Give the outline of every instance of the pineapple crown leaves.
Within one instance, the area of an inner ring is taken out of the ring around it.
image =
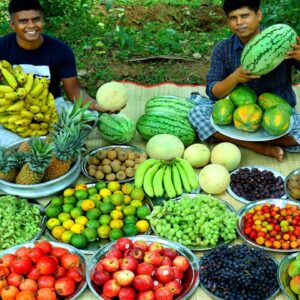
[[[17,151],[11,150],[2,146],[0,146],[0,171],[4,173],[8,173],[9,172],[13,169],[19,166],[18,164]]]
[[[32,172],[39,173],[43,173],[50,163],[52,157],[53,149],[53,144],[49,144],[44,140],[39,137],[34,137],[29,140],[29,150],[25,156],[25,160]]]

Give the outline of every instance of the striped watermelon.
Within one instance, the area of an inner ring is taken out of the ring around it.
[[[170,95],[164,95],[162,96],[158,96],[150,99],[146,102],[145,107],[145,113],[155,113],[160,112],[162,113],[169,114],[180,117],[186,117],[187,119],[189,111],[194,107],[194,104],[184,98],[179,97]]]
[[[176,118],[172,115],[165,114],[161,113],[148,113],[141,116],[138,120],[136,125],[138,133],[145,139],[148,140],[155,135],[160,134],[171,134],[176,136],[182,141],[184,145],[189,145],[194,142],[196,137],[196,133],[194,129],[190,123],[187,118],[183,118],[179,117]]]
[[[116,144],[125,144],[131,141],[134,137],[136,133],[136,129],[135,122],[131,119],[124,115],[120,114],[112,114],[102,113],[99,119],[98,127],[101,137],[107,140]]]
[[[283,24],[276,24],[265,29],[251,39],[247,44],[243,50],[241,58],[241,64],[244,69],[250,71],[254,75],[263,75],[268,73],[277,67],[285,58],[288,51],[292,49],[290,45],[297,44],[297,39],[296,41],[297,34],[290,26]]]

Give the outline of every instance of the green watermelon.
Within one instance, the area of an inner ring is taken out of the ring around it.
[[[255,92],[250,87],[246,86],[238,86],[230,93],[229,97],[230,101],[232,101],[234,105],[238,107],[239,106],[251,103],[256,103],[257,100],[257,96]]]
[[[282,98],[279,96],[273,93],[262,93],[258,98],[258,105],[264,110],[265,110],[273,106],[280,104],[291,114],[293,109],[292,108],[287,102],[287,101]]]
[[[124,115],[120,114],[111,114],[103,113],[100,117],[98,123],[98,127],[101,137],[113,143],[118,144],[125,144],[130,142],[134,137],[136,133],[136,129],[135,122],[131,119]]]
[[[290,45],[297,44],[297,33],[289,26],[285,24],[277,24],[269,27],[265,29],[252,38],[246,45],[243,50],[241,57],[241,64],[244,69],[250,71],[254,75],[263,75],[268,73],[277,67],[285,58],[288,51],[292,49]]]
[[[235,108],[234,104],[228,99],[220,99],[214,104],[212,113],[212,117],[215,123],[219,125],[228,125],[232,123],[233,121],[233,115]]]

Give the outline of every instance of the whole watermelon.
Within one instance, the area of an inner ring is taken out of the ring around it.
[[[233,113],[235,109],[235,107],[233,103],[228,99],[220,99],[214,104],[212,113],[212,117],[215,123],[219,125],[228,125],[232,123],[233,121]]]
[[[118,144],[125,144],[130,142],[134,137],[136,133],[136,128],[135,123],[133,120],[122,114],[111,114],[103,113],[100,117],[98,123],[98,127],[101,137],[113,143]]]
[[[256,103],[257,100],[257,96],[255,92],[250,87],[246,86],[238,86],[230,93],[229,98],[233,103],[235,106],[239,107],[239,106],[251,103]]]
[[[292,107],[288,104],[286,100],[285,100],[279,96],[273,93],[266,93],[268,92],[261,94],[258,98],[258,105],[264,110],[268,109],[269,108],[278,104],[282,104],[282,108],[283,106],[291,115],[292,111]]]

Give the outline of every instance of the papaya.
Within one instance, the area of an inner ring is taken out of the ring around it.
[[[285,109],[291,114],[293,109],[292,108],[288,103],[288,102],[278,95],[271,93],[265,92],[267,93],[262,93],[258,98],[258,104],[264,111],[269,108],[278,104],[282,104]]]
[[[233,103],[228,99],[220,99],[214,104],[213,108],[212,117],[215,123],[219,125],[227,125],[232,124],[233,120],[233,113],[235,109],[235,107]]]
[[[246,86],[238,86],[230,93],[229,97],[230,101],[232,101],[234,105],[238,107],[247,104],[252,103],[256,103],[257,99],[257,96],[255,92],[250,87]]]
[[[236,128],[242,130],[249,132],[255,132],[259,127],[261,123],[263,116],[263,112],[259,106],[257,104],[253,103],[249,103],[238,107],[234,112],[233,117],[233,121]]]
[[[288,129],[290,125],[290,114],[287,110],[283,109],[282,108],[282,104],[278,104],[278,105],[273,106],[265,110],[263,117],[262,124],[263,128],[270,134],[276,136],[284,134]]]

